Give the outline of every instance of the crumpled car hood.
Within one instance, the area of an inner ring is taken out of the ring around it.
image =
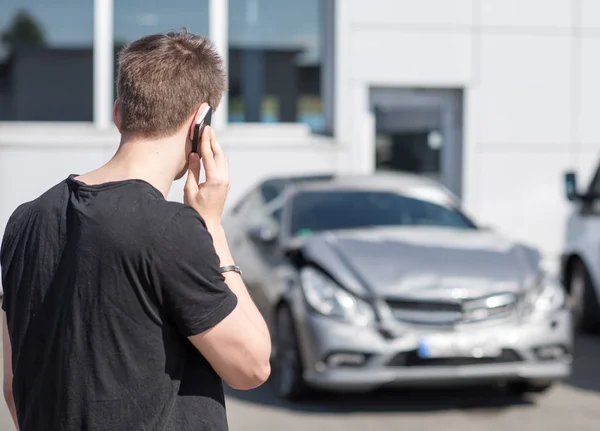
[[[405,227],[330,232],[316,235],[304,240],[301,247],[306,258],[320,266],[348,289],[361,296],[434,300],[474,298],[501,292],[518,292],[532,284],[538,272],[540,256],[537,250],[507,240],[490,231],[419,227]]]

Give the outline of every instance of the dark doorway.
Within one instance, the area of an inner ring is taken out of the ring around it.
[[[431,177],[439,181],[460,197],[462,188],[462,90],[427,89],[373,88],[371,92],[371,103],[375,116],[376,140],[376,169],[415,173]]]

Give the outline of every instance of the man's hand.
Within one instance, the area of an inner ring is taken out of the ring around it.
[[[220,226],[224,206],[230,184],[228,162],[226,157],[216,138],[213,127],[206,126],[201,137],[200,152],[206,176],[206,181],[200,185],[200,174],[201,164],[200,157],[195,153],[189,154],[189,167],[187,179],[184,190],[184,202],[195,209],[203,218],[207,226],[216,227]]]

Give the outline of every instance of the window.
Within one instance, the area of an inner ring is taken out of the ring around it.
[[[196,34],[209,35],[209,20],[215,20],[215,31],[227,26],[229,45],[228,60],[229,82],[228,121],[233,122],[301,122],[309,125],[313,132],[331,134],[333,130],[333,72],[334,0],[228,0],[228,6],[209,16],[210,0],[175,0],[169,3],[156,0],[112,0],[113,40],[103,39],[115,48],[114,57],[123,45],[144,35],[186,28]],[[112,118],[110,59],[111,53],[102,47],[94,53],[94,28],[101,30],[110,28],[109,14],[94,16],[94,0],[4,0],[0,17],[0,121],[94,121],[101,127],[107,126]],[[113,72],[116,78],[117,64],[115,60]]]
[[[93,121],[93,0],[3,0],[0,17],[0,121]]]
[[[375,147],[376,169],[419,173],[441,182],[457,196],[461,196],[462,182],[462,172],[463,132],[462,128],[463,108],[463,93],[462,89],[443,88],[434,89],[397,87],[373,87],[370,91],[370,104],[375,115],[376,141]]]
[[[260,188],[262,198],[264,203],[268,204],[271,202],[281,194],[285,186],[285,180],[277,179],[272,179],[274,180],[269,180],[263,183]]]
[[[599,166],[594,176],[589,185],[587,193],[591,198],[592,196],[595,200],[596,199],[600,198],[600,168]]]
[[[118,49],[125,44],[146,35],[171,31],[178,31],[184,28],[195,34],[208,35],[209,29],[209,11],[208,0],[175,0],[168,2],[157,0],[114,0],[114,44]]]
[[[209,0],[175,0],[168,2],[157,0],[114,0],[114,45],[115,49],[114,76],[116,81],[118,64],[116,60],[117,53],[125,44],[147,35],[185,29],[195,34],[209,36]],[[114,92],[116,98],[116,82]]]
[[[321,32],[323,0],[229,0],[229,71],[230,75],[229,122],[302,122],[308,124],[314,132],[322,132],[325,128],[321,90],[322,73]]]
[[[362,228],[381,226],[431,226],[466,229],[477,228],[469,219],[456,208],[420,199],[400,195],[392,192],[374,191],[307,191],[298,193],[293,199],[292,205],[291,233],[295,235],[299,233],[332,230]]]

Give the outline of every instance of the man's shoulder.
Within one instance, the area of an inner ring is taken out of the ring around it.
[[[41,213],[47,213],[62,206],[64,199],[68,199],[68,188],[66,182],[62,181],[48,189],[36,198],[28,201],[21,204],[14,210],[10,216],[6,227],[6,231],[18,224],[23,222],[31,216]]]
[[[23,229],[27,226],[32,224],[38,216],[50,214],[62,206],[64,200],[68,198],[68,188],[65,181],[61,181],[45,191],[37,197],[21,204],[12,212],[5,227],[4,233],[2,239],[2,247],[3,251],[17,238],[21,235]]]
[[[10,216],[4,230],[0,247],[0,258],[5,256],[9,247],[19,235],[19,225],[22,225],[24,220],[28,219],[27,214],[31,212],[31,208],[33,204],[33,200],[19,205]]]

